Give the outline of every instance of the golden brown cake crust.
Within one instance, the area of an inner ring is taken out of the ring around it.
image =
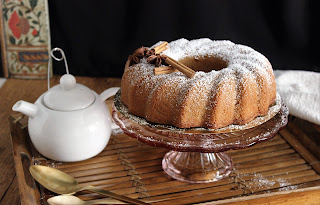
[[[270,107],[274,103],[276,96],[276,87],[272,67],[266,57],[251,48],[241,45],[235,44],[229,41],[213,41],[209,39],[201,39],[190,41],[184,39],[180,39],[169,43],[168,49],[162,53],[171,57],[197,71],[193,78],[188,78],[180,72],[159,75],[155,75],[153,71],[155,66],[147,63],[146,59],[141,59],[140,63],[130,66],[126,66],[122,79],[121,88],[121,101],[128,107],[128,111],[132,114],[142,117],[151,122],[162,124],[168,124],[181,128],[196,127],[219,128],[227,126],[231,124],[244,124],[259,116],[265,115]]]

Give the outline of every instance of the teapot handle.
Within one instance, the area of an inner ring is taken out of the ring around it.
[[[100,98],[104,101],[113,96],[117,93],[120,88],[121,87],[114,87],[110,88],[104,91],[100,94]]]
[[[58,61],[64,60],[65,63],[66,73],[69,74],[69,72],[67,60],[63,50],[60,48],[56,48],[58,47],[54,48],[50,51],[49,56],[48,69],[47,74],[48,88],[49,91],[50,87],[50,71],[49,66],[51,65],[51,61],[52,61],[51,57]],[[61,53],[61,57],[59,58],[54,55],[55,50],[56,51],[59,51]]]
[[[110,88],[102,92],[100,95],[101,100],[103,100],[104,101],[113,96],[117,93],[120,88],[121,87],[113,87],[111,88]],[[117,130],[119,127],[112,119],[111,128],[113,130]]]

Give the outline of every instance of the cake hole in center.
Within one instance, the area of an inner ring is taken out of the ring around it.
[[[209,71],[215,70],[217,71],[227,67],[227,62],[219,58],[212,56],[205,56],[203,57],[196,57],[198,58],[192,57],[188,57],[181,60],[179,62],[187,66],[196,71],[211,72]]]

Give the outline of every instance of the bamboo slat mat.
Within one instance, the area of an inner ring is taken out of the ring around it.
[[[44,158],[31,147],[33,158],[31,164],[40,164],[56,168],[68,173],[73,176],[83,185],[91,185],[134,198],[148,198],[152,200],[164,200],[153,204],[192,204],[206,202],[227,203],[229,199],[241,199],[247,196],[256,196],[267,193],[292,191],[309,187],[320,187],[319,149],[320,141],[320,130],[318,126],[307,123],[308,131],[301,129],[301,120],[291,117],[288,126],[281,130],[273,139],[256,145],[247,149],[226,151],[233,158],[234,169],[230,176],[217,182],[198,184],[191,184],[175,180],[166,175],[162,169],[161,162],[163,157],[168,150],[143,144],[135,139],[123,134],[111,136],[110,142],[101,154],[91,159],[84,161],[72,163],[63,163],[49,160]],[[88,200],[101,198],[101,196],[86,192],[81,192],[76,194],[83,200]],[[46,204],[46,199],[54,194],[39,186],[42,203]],[[19,127],[25,129],[25,119],[17,119],[12,124],[12,129]],[[303,143],[299,136],[303,137]],[[300,127],[296,125],[300,123]]]

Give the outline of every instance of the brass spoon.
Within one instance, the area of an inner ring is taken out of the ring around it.
[[[101,204],[124,204],[126,203],[113,199],[100,199],[96,200],[84,201],[77,197],[72,195],[58,195],[60,196],[55,196],[48,199],[47,202],[51,205],[82,205]]]
[[[129,203],[141,205],[145,205],[146,203],[139,200],[116,194],[109,191],[103,190],[92,186],[88,186],[80,187],[77,181],[71,176],[59,170],[52,168],[44,166],[38,165],[32,165],[29,169],[32,176],[36,180],[43,186],[49,190],[56,193],[61,194],[69,194],[84,190],[85,190],[100,194],[105,195],[118,200]]]
[[[109,198],[104,199],[100,199],[94,200],[84,201],[77,197],[72,195],[58,195],[60,196],[55,196],[48,199],[47,202],[51,205],[82,205],[101,204],[127,204],[124,202],[122,202],[118,200]],[[147,201],[148,203],[152,203],[166,200],[167,199],[163,199],[161,200],[157,200]],[[147,200],[149,199],[144,199]]]

